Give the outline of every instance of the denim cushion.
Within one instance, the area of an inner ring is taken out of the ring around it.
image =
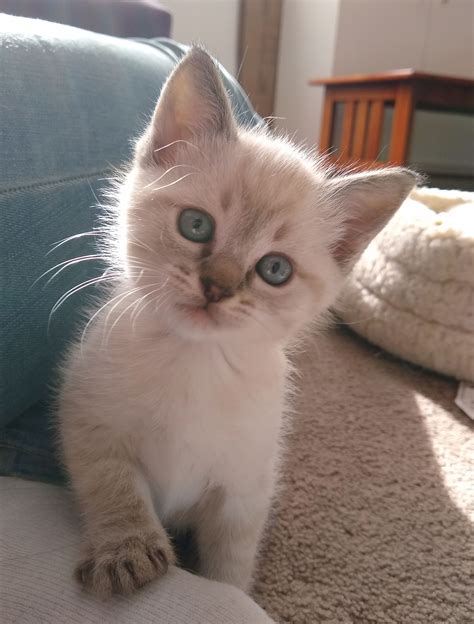
[[[94,236],[84,236],[63,244],[47,255],[59,240],[92,230],[95,223],[100,190],[117,167],[123,166],[130,157],[132,140],[145,128],[165,79],[186,48],[167,39],[141,40],[118,39],[52,23],[2,15],[0,21],[0,177],[0,424],[0,472],[8,474],[13,472],[51,480],[50,467],[41,472],[33,461],[27,469],[17,455],[28,447],[30,458],[35,446],[46,458],[51,449],[51,437],[46,421],[49,390],[60,355],[78,323],[84,302],[85,291],[72,294],[50,319],[51,310],[60,297],[75,286],[100,275],[102,266],[96,261],[83,262],[63,270],[51,283],[45,284],[53,272],[35,282],[43,272],[68,259],[93,253]],[[239,123],[248,124],[260,123],[236,81],[223,69],[223,74]],[[22,431],[30,436],[22,447]]]

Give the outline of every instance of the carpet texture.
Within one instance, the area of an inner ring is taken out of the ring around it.
[[[452,381],[393,359],[345,330],[332,330],[325,336],[312,339],[298,359],[300,390],[287,447],[282,486],[262,549],[254,597],[277,622],[349,624],[465,624],[474,622],[474,544],[472,526],[474,515],[474,425],[453,403],[457,385]]]

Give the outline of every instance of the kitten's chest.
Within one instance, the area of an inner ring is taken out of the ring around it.
[[[144,421],[140,458],[158,499],[162,516],[166,516],[195,503],[206,487],[220,486],[235,489],[257,475],[273,469],[282,414],[284,387],[284,373],[281,362],[262,362],[263,368],[251,366],[251,370],[242,368],[243,362],[217,357],[215,353],[208,354],[192,352],[170,362],[161,370],[155,397],[149,397],[148,417]]]

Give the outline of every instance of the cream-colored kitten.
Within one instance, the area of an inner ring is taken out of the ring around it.
[[[320,162],[310,159],[286,141],[237,127],[216,67],[205,51],[195,47],[179,64],[165,85],[150,125],[137,144],[133,165],[120,189],[116,216],[110,230],[107,253],[118,277],[107,304],[92,315],[81,343],[73,345],[66,359],[59,397],[60,430],[64,459],[84,520],[84,558],[77,569],[78,579],[95,594],[128,593],[162,575],[176,559],[166,529],[195,531],[201,574],[247,589],[250,585],[256,553],[275,486],[289,366],[285,351],[298,335],[329,308],[342,284],[344,270],[396,210],[416,182],[414,173],[399,168],[332,178]]]

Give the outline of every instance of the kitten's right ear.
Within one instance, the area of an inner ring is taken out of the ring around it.
[[[332,251],[333,255],[343,269],[348,271],[368,244],[386,224],[406,198],[417,182],[421,182],[422,178],[415,172],[405,168],[397,167],[386,168],[337,177],[328,180],[327,187],[331,200],[337,207],[337,219],[339,223],[339,235]]]
[[[177,147],[180,141],[186,141],[192,143],[194,139],[204,136],[212,136],[219,135],[230,140],[236,135],[236,126],[229,101],[215,62],[201,47],[193,47],[179,63],[166,82],[159,98],[148,133],[148,140],[155,162],[161,166],[169,166],[173,164]]]

